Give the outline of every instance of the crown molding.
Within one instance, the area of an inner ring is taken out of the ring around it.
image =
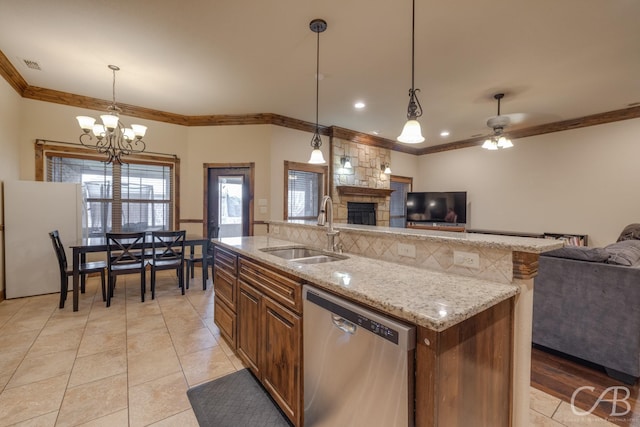
[[[511,131],[505,133],[512,139],[516,139],[569,130],[609,123],[636,118],[640,118],[640,105],[628,108],[622,109],[571,119]],[[482,144],[487,136],[483,136],[425,148],[418,150],[418,155],[423,155],[477,146]]]
[[[28,84],[13,65],[4,54],[1,50],[0,53],[0,74],[14,89],[18,94],[22,96],[24,91],[28,86]]]
[[[272,113],[241,114],[235,115],[209,115],[189,116],[161,111],[127,104],[118,104],[124,115],[161,122],[185,126],[214,126],[268,124],[314,133],[316,129],[316,124]],[[14,89],[22,97],[30,99],[101,111],[111,105],[110,101],[43,88],[30,86],[4,54],[0,50],[0,74]],[[452,142],[424,148],[417,148],[384,138],[336,126],[318,126],[318,132],[323,135],[400,152],[416,155],[423,155],[472,147],[482,144],[486,136]],[[608,123],[640,117],[640,105],[628,108],[612,111],[515,130],[506,133],[513,139],[539,135]]]

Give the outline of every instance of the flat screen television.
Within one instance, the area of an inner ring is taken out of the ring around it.
[[[466,224],[467,220],[467,192],[410,192],[407,194],[406,211],[406,217],[408,222],[428,222],[437,223]]]

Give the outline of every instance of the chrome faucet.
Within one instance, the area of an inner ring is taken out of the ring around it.
[[[327,236],[328,240],[327,249],[328,251],[335,252],[337,246],[335,242],[335,237],[339,235],[340,232],[338,230],[334,230],[333,225],[333,204],[331,198],[326,194],[321,201],[320,212],[318,218],[318,226],[327,226]]]

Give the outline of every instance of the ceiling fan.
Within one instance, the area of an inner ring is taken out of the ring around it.
[[[493,96],[498,102],[497,116],[492,117],[487,120],[487,126],[493,129],[493,135],[489,136],[484,142],[482,148],[490,150],[496,150],[500,148],[509,148],[514,146],[511,140],[503,135],[504,129],[511,124],[511,120],[509,116],[500,114],[500,100],[504,97],[504,93],[498,93]]]

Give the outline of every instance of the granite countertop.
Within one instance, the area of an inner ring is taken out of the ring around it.
[[[534,253],[540,253],[563,247],[564,243],[560,240],[528,237],[489,234],[416,229],[407,228],[389,227],[334,223],[334,229],[344,231],[353,231],[361,234],[402,236],[403,238],[426,240],[437,242],[456,243],[462,244],[472,247],[480,247]],[[308,227],[318,228],[316,221],[287,221],[269,220],[268,223],[273,225],[284,224],[291,226]]]
[[[317,264],[301,264],[283,259],[260,250],[264,248],[294,246],[301,246],[301,244],[266,236],[215,239],[217,244],[297,276],[307,282],[377,309],[414,324],[436,331],[442,331],[492,306],[517,294],[520,290],[517,286],[497,283],[485,280],[410,267],[346,253],[349,259]]]

